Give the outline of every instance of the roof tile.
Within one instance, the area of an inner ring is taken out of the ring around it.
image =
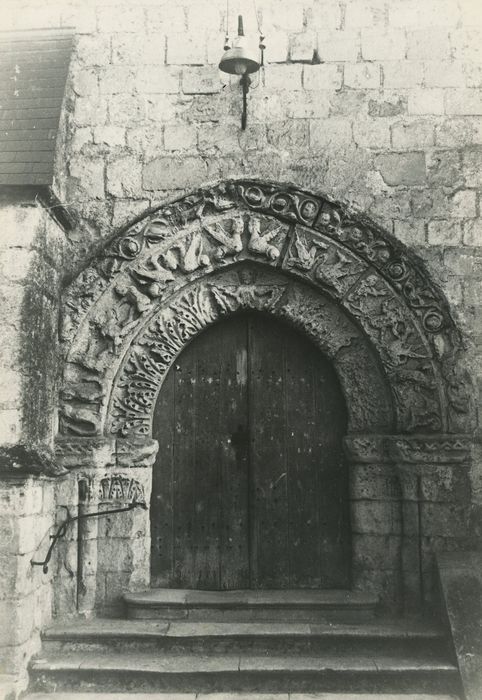
[[[0,185],[52,185],[56,139],[72,48],[73,34],[71,29],[55,29],[20,32],[0,32]]]

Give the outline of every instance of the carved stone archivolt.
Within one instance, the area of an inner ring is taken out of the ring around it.
[[[459,364],[463,348],[446,302],[416,257],[389,234],[339,204],[292,187],[249,181],[234,181],[203,190],[155,210],[112,239],[97,258],[65,291],[61,330],[65,359],[60,409],[60,433],[65,436],[91,437],[102,436],[134,437],[149,436],[153,406],[166,372],[184,346],[200,331],[223,316],[246,308],[274,314],[303,329],[334,360],[351,414],[351,430],[433,434],[470,432],[472,416],[470,385]],[[360,397],[361,373],[367,374],[368,397]],[[363,372],[357,372],[352,361],[358,351]]]
[[[385,382],[369,345],[355,324],[343,315],[331,300],[320,298],[314,290],[297,282],[290,282],[278,272],[261,273],[256,266],[243,266],[212,275],[208,280],[200,280],[182,291],[145,326],[131,344],[115,380],[107,413],[107,431],[123,436],[151,434],[151,418],[159,389],[166,374],[177,356],[189,341],[206,327],[230,314],[247,309],[271,314],[301,328],[333,361],[346,395],[351,424],[357,429],[366,429],[374,423],[381,428],[390,429],[393,419],[389,397],[385,395]],[[363,376],[359,376],[360,363],[366,367]],[[347,371],[350,364],[354,372]]]

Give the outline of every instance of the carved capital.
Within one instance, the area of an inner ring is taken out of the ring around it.
[[[150,438],[139,437],[131,439],[125,439],[112,437],[76,438],[66,438],[58,436],[55,443],[55,452],[57,461],[65,469],[69,470],[78,468],[89,469],[122,468],[140,468],[151,467],[154,463],[158,448],[158,442]]]
[[[144,487],[140,481],[128,475],[115,473],[106,475],[99,479],[97,495],[97,500],[101,503],[106,504],[127,503],[145,503],[146,499]]]
[[[116,443],[116,466],[126,468],[145,468],[153,466],[158,450],[158,441],[150,438],[135,438],[131,439],[125,438],[117,438]]]
[[[355,463],[380,464],[388,461],[385,446],[385,436],[375,435],[362,435],[352,436],[348,435],[344,440],[344,444],[345,452],[350,462]]]

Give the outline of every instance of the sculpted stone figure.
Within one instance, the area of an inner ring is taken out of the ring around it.
[[[281,230],[281,226],[277,225],[261,234],[261,224],[258,218],[251,217],[248,222],[249,239],[248,248],[249,251],[265,256],[271,260],[275,260],[280,257],[280,252],[276,246],[270,245],[270,241],[272,241]]]
[[[442,425],[460,432],[471,408],[467,399],[469,388],[451,378],[461,376],[455,368],[461,353],[460,339],[447,304],[412,253],[373,224],[337,204],[293,187],[250,181],[234,181],[201,190],[148,214],[106,247],[97,260],[76,279],[65,295],[64,314],[67,320],[63,337],[67,367],[76,367],[75,373],[66,370],[61,396],[62,429],[69,434],[102,433],[108,404],[112,395],[112,384],[126,378],[124,362],[130,362],[138,378],[117,384],[115,428],[125,435],[136,425],[144,436],[149,433],[151,398],[157,396],[158,382],[186,341],[215,318],[217,313],[230,313],[242,307],[269,310],[285,283],[268,284],[269,271],[280,269],[285,280],[302,278],[317,291],[320,300],[329,296],[347,318],[356,319],[384,369],[398,413],[398,430],[439,430]],[[211,295],[189,295],[204,268],[206,276],[234,265],[246,269],[246,264],[266,265],[263,275],[250,285],[239,280],[211,290]],[[136,340],[151,312],[155,319],[160,311],[158,327],[140,343]],[[170,307],[173,296],[185,288],[183,307]],[[93,404],[90,387],[94,373],[96,399]],[[320,337],[324,331],[313,326],[313,334]]]
[[[206,223],[203,224],[203,229],[220,244],[216,249],[214,253],[214,258],[219,261],[223,260],[227,256],[232,256],[234,257],[243,250],[243,246],[242,235],[244,231],[244,219],[238,218],[231,221],[231,232],[227,231],[224,225],[220,225],[216,223],[211,225]]]

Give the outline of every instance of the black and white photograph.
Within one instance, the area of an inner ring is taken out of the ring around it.
[[[0,700],[482,700],[482,0],[0,0]]]

